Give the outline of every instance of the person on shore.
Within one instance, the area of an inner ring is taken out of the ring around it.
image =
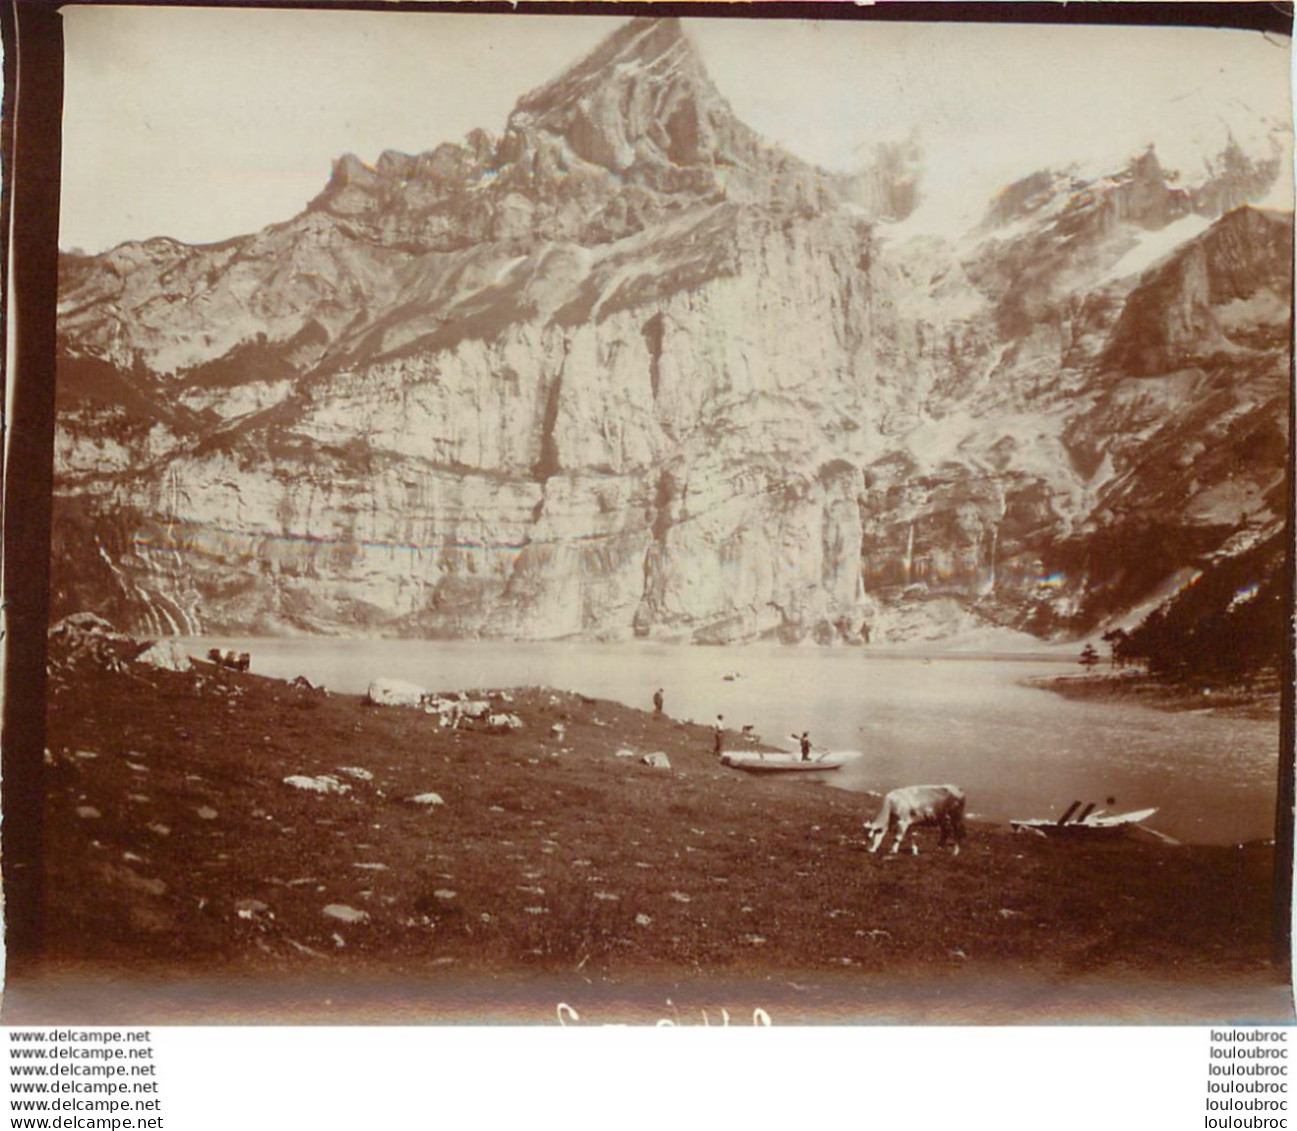
[[[723,715],[718,715],[714,731],[714,755],[719,759],[723,753],[724,731]]]
[[[654,714],[659,715],[663,714],[664,704],[664,689],[658,688],[653,695],[652,699],[654,708]]]

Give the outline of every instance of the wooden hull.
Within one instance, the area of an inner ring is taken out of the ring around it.
[[[1117,836],[1126,834],[1138,827],[1140,823],[1157,812],[1156,808],[1108,816],[1095,814],[1080,821],[1060,823],[1052,818],[1011,820],[1010,825],[1015,831],[1026,830],[1052,837],[1083,837],[1087,838]]]
[[[721,757],[722,764],[749,772],[758,773],[819,772],[839,769],[847,759],[841,756],[829,755],[822,758],[805,761],[786,755],[726,754]]]

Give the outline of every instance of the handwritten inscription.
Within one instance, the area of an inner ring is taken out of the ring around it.
[[[560,1002],[556,1007],[556,1014],[559,1025],[566,1028],[568,1024],[583,1024],[579,1011],[565,1002]],[[771,1027],[773,1023],[770,1014],[762,1007],[754,1007],[751,1024],[755,1027]],[[672,1018],[660,1018],[654,1023],[658,1027],[675,1027],[686,1024],[675,1009],[669,998],[667,1003],[676,1015]],[[731,1027],[731,1017],[727,1009],[720,1008],[719,1027]],[[700,1010],[703,1025],[710,1028],[713,1021],[706,1010]]]

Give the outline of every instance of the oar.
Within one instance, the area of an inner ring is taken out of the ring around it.
[[[1160,832],[1142,824],[1138,824],[1135,826],[1143,831],[1151,834],[1169,844],[1179,846],[1182,842],[1166,834]]]

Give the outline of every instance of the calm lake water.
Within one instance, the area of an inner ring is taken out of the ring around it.
[[[1279,749],[1278,722],[1222,717],[1210,711],[1170,712],[1120,703],[1076,702],[1020,683],[1027,677],[1077,673],[1076,662],[1028,658],[910,657],[858,650],[764,645],[706,648],[636,642],[623,644],[224,638],[185,642],[198,655],[212,645],[250,651],[253,673],[285,678],[302,675],[335,691],[363,693],[373,677],[395,677],[438,691],[550,686],[650,709],[653,689],[664,687],[667,714],[709,724],[719,712],[734,729],[750,723],[766,741],[792,749],[791,733],[809,730],[816,747],[863,752],[860,761],[797,785],[881,791],[903,784],[952,782],[967,790],[970,814],[992,819],[1058,815],[1075,799],[1115,812],[1155,807],[1160,811],[1147,824],[1163,833],[1194,843],[1236,843],[1273,836]],[[873,802],[861,801],[862,817],[872,814]]]

